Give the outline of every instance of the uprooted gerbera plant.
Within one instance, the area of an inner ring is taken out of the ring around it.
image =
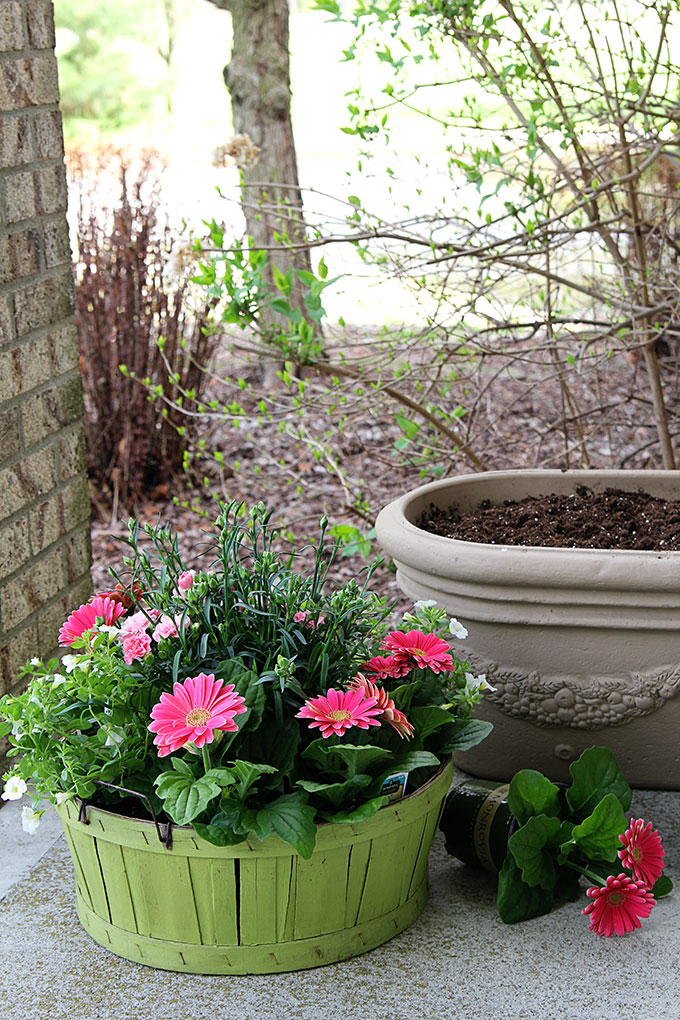
[[[309,571],[296,571],[296,554],[284,560],[276,555],[270,515],[260,503],[248,512],[238,503],[223,504],[206,542],[215,555],[209,571],[192,570],[180,557],[177,539],[169,527],[145,525],[146,544],[141,542],[138,523],[130,522],[123,576],[112,569],[117,585],[73,612],[61,629],[60,641],[69,653],[44,665],[35,659],[25,668],[31,679],[25,693],[0,700],[0,733],[8,733],[18,761],[6,778],[5,799],[19,799],[29,787],[34,806],[24,809],[26,826],[33,830],[45,805],[71,796],[124,813],[140,812],[134,793],[146,796],[162,819],[193,827],[199,836],[221,847],[277,833],[306,858],[313,853],[317,823],[365,820],[387,803],[392,776],[408,774],[407,793],[425,783],[453,750],[471,747],[485,737],[491,725],[471,718],[486,683],[470,674],[468,664],[456,659],[442,633],[455,633],[444,611],[431,604],[420,605],[394,629],[387,624],[392,609],[368,589],[374,567],[368,568],[362,583],[355,579],[332,590],[327,579],[336,549],[325,542],[325,518]]]
[[[605,937],[630,933],[641,926],[641,920],[648,917],[657,900],[672,891],[672,881],[663,873],[665,853],[658,832],[642,819],[625,819],[631,804],[631,791],[610,749],[601,745],[586,749],[570,767],[572,782],[570,786],[557,786],[536,770],[522,770],[513,777],[508,791],[508,806],[518,825],[508,840],[508,852],[499,876],[498,909],[503,922],[513,923],[548,913],[556,899],[575,899],[578,895],[581,875],[593,883],[586,891],[590,901],[582,912],[590,917],[590,930]]]

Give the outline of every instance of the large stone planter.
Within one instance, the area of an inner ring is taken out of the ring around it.
[[[173,827],[170,848],[160,841],[155,824],[88,806],[82,811],[70,800],[58,807],[75,870],[77,911],[82,924],[96,942],[126,959],[163,969],[205,974],[273,973],[320,966],[363,953],[387,941],[418,918],[427,900],[428,856],[454,769],[449,759],[429,782],[411,795],[358,824],[320,824],[313,856],[304,861],[282,840],[274,835],[261,842],[252,835],[244,843],[220,849],[198,838],[191,827]]]
[[[493,503],[556,492],[567,493],[584,483],[598,491],[610,487],[644,491],[667,498],[680,498],[680,472],[663,471],[567,471],[528,470],[463,476],[422,486],[390,504],[379,515],[376,527],[379,544],[395,560],[399,585],[412,599],[435,599],[468,627],[469,637],[455,646],[498,690],[487,695],[478,715],[493,721],[495,729],[479,747],[458,756],[458,765],[475,775],[507,780],[520,768],[537,768],[557,780],[568,780],[568,765],[588,746],[605,743],[613,750],[630,785],[680,789],[680,556],[680,552],[616,551],[501,546],[473,543],[434,536],[416,527],[422,513],[432,505],[470,510],[486,498]]]

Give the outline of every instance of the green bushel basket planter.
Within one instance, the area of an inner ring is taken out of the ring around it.
[[[427,784],[397,803],[382,808],[374,817],[357,824],[320,824],[313,856],[305,861],[285,842],[274,835],[261,842],[253,836],[237,846],[219,848],[200,839],[191,827],[173,827],[170,849],[161,840],[153,822],[124,817],[89,805],[82,813],[75,802],[69,800],[58,807],[75,868],[78,917],[94,941],[128,960],[167,970],[206,974],[264,974],[310,968],[339,961],[373,949],[408,927],[421,914],[428,896],[428,856],[452,776],[452,764],[449,760]]]

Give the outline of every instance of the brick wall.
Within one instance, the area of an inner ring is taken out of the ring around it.
[[[0,0],[0,694],[16,685],[17,669],[32,655],[49,656],[55,649],[59,625],[91,592],[88,486],[85,473],[81,385],[73,310],[71,258],[66,220],[66,186],[54,40],[54,20],[51,0]]]

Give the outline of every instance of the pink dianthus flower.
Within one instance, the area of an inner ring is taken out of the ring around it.
[[[134,631],[123,640],[123,653],[124,661],[129,665],[136,659],[142,660],[149,653],[151,646],[151,639],[148,633],[144,631]]]
[[[156,642],[171,637],[178,637],[179,629],[182,625],[183,614],[176,614],[174,618],[164,615],[161,616],[153,632],[153,638]],[[187,621],[184,617],[184,625],[186,626]]]

